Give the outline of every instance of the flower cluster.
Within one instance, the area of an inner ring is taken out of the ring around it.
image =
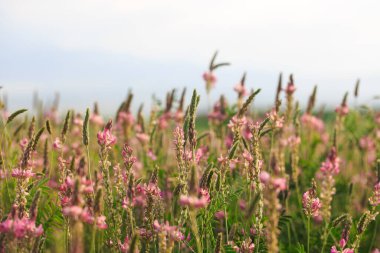
[[[380,182],[378,182],[374,187],[373,193],[371,197],[369,199],[370,204],[373,206],[379,206],[380,204]]]
[[[318,197],[317,198],[316,187],[315,183],[313,180],[312,187],[304,193],[303,196],[302,200],[303,208],[305,215],[311,217],[315,217],[319,216],[319,211],[322,205]]]
[[[324,174],[328,174],[335,175],[339,173],[340,171],[340,165],[341,161],[339,157],[337,155],[336,147],[332,147],[325,162],[323,162],[320,169]]]
[[[116,142],[116,137],[111,133],[112,125],[112,120],[110,120],[105,126],[103,131],[98,132],[97,136],[98,142],[99,145],[103,147],[108,148],[115,144]]]
[[[198,197],[194,196],[191,196],[181,195],[179,201],[182,206],[188,206],[191,208],[193,208],[197,209],[206,207],[209,204],[210,200],[210,196],[208,190],[204,189],[200,189],[199,191],[199,195]]]
[[[175,241],[181,241],[185,239],[184,235],[181,232],[177,226],[170,226],[168,221],[164,222],[166,223],[160,224],[156,219],[153,224],[154,228],[156,232],[162,232],[166,234],[169,238]]]
[[[0,233],[4,233],[13,236],[18,239],[30,237],[38,237],[42,235],[44,231],[41,224],[38,226],[36,226],[35,216],[30,218],[26,216],[20,218],[18,214],[17,207],[18,206],[14,206],[12,212],[8,216],[6,220],[1,223],[0,224]]]

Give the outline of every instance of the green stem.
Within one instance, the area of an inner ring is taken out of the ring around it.
[[[371,252],[371,250],[375,241],[376,237],[377,228],[378,224],[378,219],[376,219],[375,222],[374,231],[372,235],[372,238],[368,252]]]
[[[229,241],[228,237],[229,239],[228,223],[228,219],[227,215],[226,204],[224,210],[225,214],[224,212],[225,218],[225,222],[226,236],[226,240],[227,242]]]
[[[311,252],[310,251],[310,216],[308,216],[307,219],[307,253]]]
[[[321,253],[323,253],[327,242],[328,235],[330,231],[331,230],[327,228],[330,226],[326,223],[326,225],[324,231],[325,231],[323,237],[323,244],[322,248]],[[327,231],[329,232],[326,232]]]

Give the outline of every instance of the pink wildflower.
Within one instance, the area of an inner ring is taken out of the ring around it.
[[[241,83],[236,84],[234,87],[234,91],[236,91],[237,92],[239,97],[243,97],[247,96],[248,93],[243,83],[239,82]]]
[[[303,194],[302,202],[305,214],[308,216],[316,217],[319,215],[319,211],[322,205],[318,197],[315,196],[314,190],[310,189]]]
[[[12,170],[12,175],[11,173],[12,177],[14,177],[20,179],[25,179],[30,178],[35,176],[35,172],[34,174],[31,169],[21,170],[23,169],[17,168]]]
[[[212,71],[208,72],[206,72],[203,74],[203,78],[206,83],[206,89],[208,93],[214,86],[215,86],[217,79],[215,75],[214,75]]]
[[[372,206],[376,206],[380,205],[380,182],[378,182],[374,187],[373,193],[372,195],[369,199],[369,201]]]
[[[103,131],[99,132],[98,132],[97,136],[99,145],[108,148],[116,143],[116,137],[111,133],[112,125],[112,120],[110,120],[105,127]]]
[[[58,150],[62,148],[62,144],[59,138],[57,137],[53,143],[53,148],[57,150]]]

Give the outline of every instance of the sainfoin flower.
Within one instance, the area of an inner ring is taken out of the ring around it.
[[[337,246],[333,246],[330,251],[330,253],[354,253],[354,250],[349,248],[344,249],[341,251],[340,251],[335,247]]]
[[[238,253],[253,253],[255,248],[255,245],[250,238],[248,239],[247,239],[241,243],[240,247],[236,245],[232,242],[229,242],[230,245],[234,245],[232,248]]]
[[[131,239],[127,236],[126,236],[123,243],[119,242],[119,247],[120,251],[124,253],[131,252],[130,248],[131,244]],[[136,246],[136,248],[133,253],[135,253],[139,252],[139,251]]]
[[[243,83],[239,83],[234,86],[234,91],[236,91],[238,93],[239,97],[243,97],[247,96],[248,93]]]
[[[267,116],[270,120],[275,128],[282,128],[284,123],[284,116],[280,116],[275,109],[273,109],[268,113],[266,114]]]
[[[62,148],[62,144],[59,138],[57,137],[53,143],[53,148],[56,149],[61,149]]]
[[[35,218],[30,219],[26,217],[19,218],[18,213],[13,211],[12,213],[8,215],[7,219],[1,223],[0,224],[0,233],[4,233],[13,235],[16,238],[34,237],[38,237],[42,235],[44,231],[41,224],[37,227],[35,223]]]
[[[272,178],[271,182],[274,188],[277,192],[283,191],[287,189],[287,179],[285,178]]]
[[[205,189],[200,189],[200,192],[199,197],[193,196],[191,196],[181,195],[179,201],[182,206],[188,206],[192,208],[203,208],[207,206],[208,205],[210,201],[210,197],[208,191]]]
[[[30,178],[35,176],[35,172],[34,174],[31,169],[21,170],[23,169],[17,168],[12,170],[12,177],[18,178],[19,179],[23,179]]]
[[[66,216],[68,216],[76,220],[80,220],[81,221],[89,224],[93,224],[95,220],[95,222],[97,228],[102,229],[107,229],[106,218],[105,216],[101,215],[97,217],[95,217],[89,212],[87,208],[83,208],[79,206],[75,205],[71,205],[73,206],[67,206],[63,208],[62,213]]]
[[[343,116],[347,115],[349,113],[349,109],[347,105],[342,105],[338,107],[335,110],[335,111],[338,115]]]
[[[372,195],[369,199],[369,201],[372,206],[376,206],[380,205],[380,182],[378,182],[374,187],[373,193]]]
[[[185,237],[184,236],[180,231],[178,227],[174,226],[170,226],[168,222],[167,221],[161,225],[156,219],[153,224],[154,228],[156,232],[163,232],[171,239],[175,241],[180,241],[184,240]]]
[[[306,113],[302,115],[301,119],[301,123],[307,127],[308,127],[316,131],[321,133],[324,132],[325,128],[325,126],[324,122],[320,119],[310,114]]]
[[[302,202],[304,210],[304,211],[307,216],[316,217],[319,215],[319,211],[321,207],[321,203],[318,197],[315,196],[315,194],[312,189],[310,189],[303,194]]]
[[[340,159],[337,155],[337,152],[335,147],[332,147],[326,160],[322,164],[320,169],[323,173],[328,174],[336,175],[337,174],[340,172],[340,164],[341,160]]]
[[[247,121],[246,117],[243,117],[233,116],[230,121],[228,125],[228,127],[234,131],[235,130],[236,130],[240,129],[243,125],[247,123]]]
[[[112,125],[112,120],[110,120],[105,127],[103,131],[98,132],[97,136],[98,142],[98,143],[100,146],[109,147],[115,144],[116,142],[116,137],[111,133]]]
[[[285,88],[285,92],[288,94],[286,95],[291,95],[295,92],[296,88],[292,79],[288,82],[286,89]]]
[[[215,75],[214,75],[212,71],[208,72],[206,72],[203,74],[203,78],[206,83],[206,89],[208,93],[212,87],[213,88],[215,85],[217,80]]]
[[[104,124],[104,122],[102,116],[98,114],[92,114],[90,117],[90,122],[91,122],[96,125],[100,126]]]
[[[219,220],[223,220],[226,216],[224,211],[222,210],[217,211],[214,215],[215,217],[215,218]]]

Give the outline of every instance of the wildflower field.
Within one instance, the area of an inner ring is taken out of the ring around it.
[[[311,91],[307,108],[299,108],[296,95],[297,84],[292,76],[285,79],[280,75],[277,92],[273,95],[273,107],[266,111],[255,107],[255,98],[260,95],[260,89],[247,89],[244,75],[237,85],[230,87],[237,93],[235,101],[229,101],[222,95],[218,101],[209,101],[211,105],[206,115],[198,114],[199,98],[196,90],[170,90],[161,104],[154,100],[149,115],[144,115],[142,105],[136,114],[131,110],[134,94],[130,93],[111,118],[103,116],[96,104],[93,109],[71,110],[62,115],[58,113],[58,102],[47,108],[37,105],[35,110],[8,112],[5,102],[1,100],[0,157],[0,252],[261,252],[379,252],[380,244],[379,222],[380,188],[380,113],[364,105],[348,106],[360,96],[359,82],[336,102],[336,111],[323,111],[316,103],[318,97],[317,86]],[[211,93],[217,82],[216,74],[228,63],[217,63],[216,53],[203,77],[207,92]]]

